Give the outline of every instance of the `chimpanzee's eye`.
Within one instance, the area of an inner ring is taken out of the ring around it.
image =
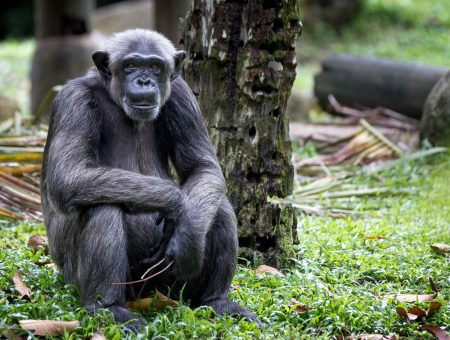
[[[137,66],[133,63],[127,63],[125,67],[127,68],[125,69],[132,69],[136,67]]]
[[[152,71],[157,74],[159,74],[161,71],[161,67],[156,63],[151,63],[149,66]]]

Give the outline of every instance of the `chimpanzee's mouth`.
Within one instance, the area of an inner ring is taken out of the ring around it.
[[[136,109],[142,110],[146,110],[153,109],[157,107],[157,104],[149,105],[138,105],[130,104],[130,106]]]

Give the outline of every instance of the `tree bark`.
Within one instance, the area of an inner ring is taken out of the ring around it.
[[[291,147],[288,131],[288,123],[285,113],[287,101],[295,76],[295,43],[302,26],[298,19],[297,1],[245,0],[241,1],[195,0],[185,21],[184,33],[181,42],[187,50],[188,54],[184,67],[184,76],[197,96],[228,185],[228,193],[237,215],[241,255],[261,254],[272,263],[280,264],[292,256],[292,245],[296,240],[296,222],[294,210],[291,206],[282,206],[268,202],[268,196],[285,197],[292,192],[293,168],[291,164]]]
[[[425,102],[423,114],[421,122],[420,134],[422,139],[426,138],[435,145],[450,147],[450,71],[440,79],[433,88]]]
[[[180,18],[182,18],[186,15],[189,5],[189,0],[155,0],[155,8],[154,15],[155,29],[166,36],[170,40],[177,46],[179,42],[179,31]]]

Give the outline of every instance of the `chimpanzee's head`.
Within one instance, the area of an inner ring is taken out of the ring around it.
[[[157,32],[140,29],[135,29],[116,34],[106,43],[104,49],[93,53],[92,58],[106,85],[109,93],[115,103],[121,107],[130,119],[137,120],[154,120],[158,115],[161,108],[170,97],[171,82],[178,74],[181,63],[186,55],[185,51],[178,51],[169,40]]]

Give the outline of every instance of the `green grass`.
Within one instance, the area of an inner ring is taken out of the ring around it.
[[[302,215],[297,216],[300,244],[296,246],[296,256],[288,267],[280,269],[286,277],[255,275],[256,264],[239,265],[230,295],[233,300],[244,305],[257,314],[265,326],[261,330],[244,320],[237,320],[227,316],[216,318],[211,310],[205,308],[193,310],[186,306],[162,311],[150,311],[144,314],[150,325],[137,338],[231,338],[255,339],[320,338],[327,339],[349,334],[371,333],[396,334],[404,338],[433,338],[426,333],[417,331],[418,324],[428,323],[443,326],[450,325],[450,258],[432,253],[428,244],[437,242],[450,244],[450,192],[448,181],[450,174],[450,158],[447,154],[430,163],[420,162],[404,164],[373,178],[359,178],[354,181],[367,185],[415,188],[416,194],[391,197],[377,197],[365,200],[360,209],[371,207],[374,200],[383,202],[383,208],[372,212],[366,216],[341,219]],[[318,70],[318,61],[330,52],[342,52],[412,61],[435,65],[450,66],[450,2],[443,0],[410,1],[367,0],[364,11],[354,23],[337,32],[324,25],[311,32],[307,26],[299,43],[299,60],[301,76],[296,82],[296,86],[303,89],[312,89],[312,75]],[[77,288],[65,285],[58,268],[35,264],[51,260],[41,252],[34,252],[25,245],[29,236],[35,233],[45,234],[43,226],[34,224],[0,224],[0,324],[18,328],[18,320],[38,319],[81,320],[81,326],[75,333],[64,335],[64,339],[87,338],[101,328],[109,340],[133,337],[122,326],[114,324],[109,314],[102,313],[92,318],[79,304]],[[19,42],[0,42],[0,93],[16,99],[24,112],[28,112],[30,59],[35,44],[31,41]],[[438,298],[444,305],[433,317],[420,322],[408,323],[396,314],[395,309],[399,304],[394,299],[384,300],[377,297],[399,293],[432,293],[427,277],[431,277],[441,288]],[[25,282],[32,290],[31,301],[19,300],[11,279],[18,268]],[[288,305],[292,297],[309,307],[308,313],[296,314]],[[386,240],[364,241],[364,237],[371,235],[385,236]],[[315,152],[313,147],[296,151],[310,154]]]
[[[403,164],[374,178],[359,178],[354,181],[374,186],[383,185],[415,188],[417,194],[383,199],[384,207],[368,216],[340,219],[299,215],[298,228],[300,239],[296,257],[288,267],[280,269],[286,277],[255,275],[255,264],[240,265],[230,294],[232,299],[246,306],[257,314],[265,325],[260,331],[253,324],[226,316],[217,319],[209,308],[193,310],[185,306],[160,312],[152,311],[143,314],[150,324],[139,337],[177,338],[181,339],[194,337],[207,338],[221,337],[250,339],[257,338],[320,338],[327,339],[341,335],[369,333],[396,334],[406,338],[432,338],[428,334],[417,330],[418,325],[428,323],[443,326],[450,324],[450,258],[433,254],[428,244],[437,242],[450,244],[450,190],[448,184],[450,157],[445,154],[431,164],[420,162]],[[81,327],[67,338],[88,337],[101,327],[107,337],[117,339],[131,335],[121,326],[115,325],[106,312],[92,318],[79,305],[77,288],[65,286],[58,269],[34,264],[50,260],[41,251],[35,252],[27,248],[26,241],[31,234],[44,232],[42,225],[2,225],[0,232],[0,322],[15,328],[20,319],[42,319],[81,320]],[[409,324],[397,315],[395,309],[399,304],[394,299],[384,300],[378,297],[399,293],[432,293],[428,280],[430,276],[442,289],[437,297],[444,305],[434,316],[421,322]],[[24,280],[32,290],[31,301],[19,301],[13,286],[12,277],[17,267],[20,271]],[[292,297],[309,307],[308,313],[296,314],[288,305]],[[364,237],[371,235],[386,236],[385,240],[365,241]]]

